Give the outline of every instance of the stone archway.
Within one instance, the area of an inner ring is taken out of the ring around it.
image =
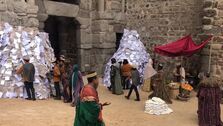
[[[78,64],[78,44],[80,44],[80,25],[78,21],[73,18],[68,17],[56,16],[49,15],[44,25],[44,31],[48,33],[49,33],[49,37],[52,47],[54,48],[55,54],[57,57],[62,54],[66,56],[71,62],[72,63]]]

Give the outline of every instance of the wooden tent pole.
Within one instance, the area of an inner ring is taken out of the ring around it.
[[[210,45],[209,59],[208,69],[208,73],[210,73],[211,69],[211,65],[212,57],[212,46],[213,40],[212,38]]]

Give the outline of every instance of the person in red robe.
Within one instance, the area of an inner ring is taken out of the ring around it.
[[[74,126],[105,126],[102,116],[102,112],[103,106],[105,106],[111,104],[107,102],[103,104],[102,105],[99,101],[99,98],[97,90],[99,83],[99,81],[97,77],[97,73],[94,72],[87,75],[88,83],[89,84],[85,85],[81,91],[80,95],[80,99],[76,107],[76,114],[74,124]]]

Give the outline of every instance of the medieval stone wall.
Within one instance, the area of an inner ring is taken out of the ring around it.
[[[223,1],[221,0],[204,0],[204,8],[203,27],[204,35],[213,35],[213,39],[212,40],[209,44],[210,45],[209,47],[204,49],[201,54],[202,54],[202,71],[206,72],[210,72],[215,75],[223,76],[223,33],[222,27],[223,25]],[[209,69],[206,68],[211,68]]]
[[[91,28],[92,34],[92,38],[93,52],[95,57],[92,58],[91,63],[94,67],[99,73],[103,73],[104,67],[105,65],[108,61],[115,51],[116,33],[118,32],[122,33],[125,25],[125,20],[122,6],[123,4],[123,0],[96,0],[94,6],[95,4],[95,9],[92,13],[92,30]]]
[[[35,5],[34,0],[0,0],[0,21],[7,22],[8,22],[13,25],[20,25],[30,27],[34,27],[38,28],[39,22],[37,19],[37,16],[38,6]]]
[[[202,21],[201,23],[202,16],[203,0],[127,0],[126,10],[127,20],[127,27],[132,29],[136,29],[140,33],[142,40],[150,51],[154,44],[160,44],[170,42],[178,39],[183,36],[188,34],[192,34],[194,39],[197,39],[197,35],[201,33],[202,27]]]

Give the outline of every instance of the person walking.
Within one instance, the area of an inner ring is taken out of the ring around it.
[[[132,66],[130,65],[127,59],[124,59],[123,64],[121,68],[123,79],[122,85],[124,90],[127,89],[129,89],[129,78],[131,75]]]
[[[136,66],[134,65],[132,69],[131,75],[131,79],[130,79],[132,83],[130,89],[130,90],[127,96],[125,96],[127,100],[128,99],[129,99],[133,90],[134,90],[136,94],[136,98],[135,101],[140,101],[140,98],[139,93],[137,87],[140,83],[140,76],[139,71],[138,71]]]
[[[35,95],[35,90],[33,84],[33,83],[35,79],[35,68],[33,64],[29,62],[30,60],[31,59],[27,56],[24,56],[23,59],[25,63],[25,64],[22,65],[16,72],[16,74],[22,74],[23,79],[25,87],[28,97],[28,98],[25,99],[30,100],[36,101],[34,100],[36,100]]]

